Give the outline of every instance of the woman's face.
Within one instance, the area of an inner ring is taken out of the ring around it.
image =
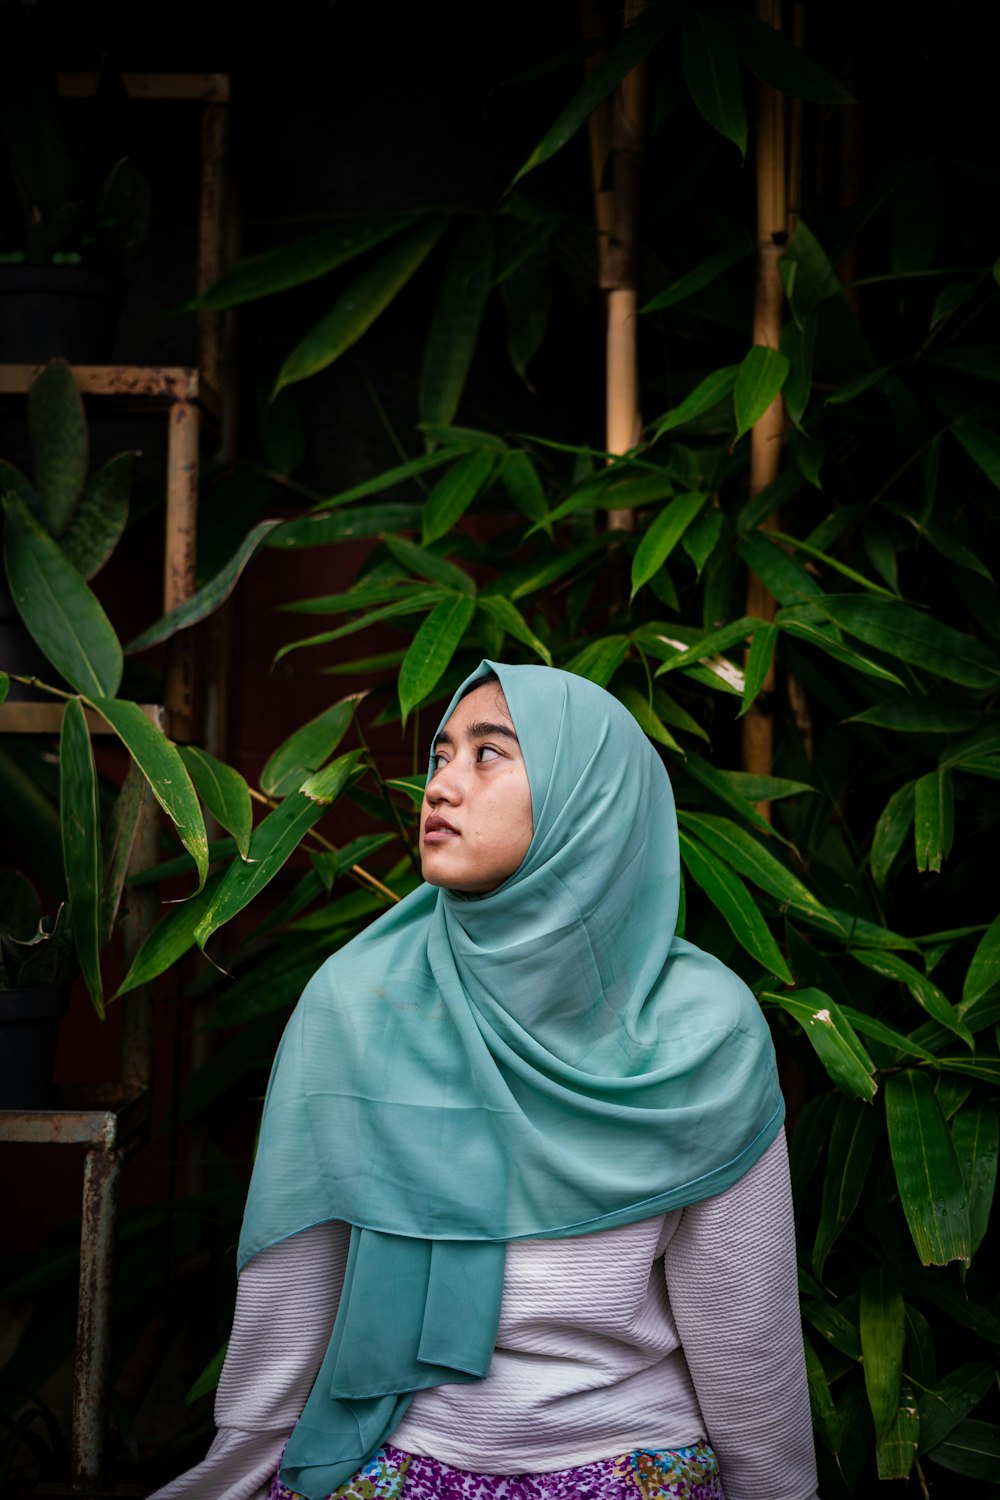
[[[481,893],[492,891],[517,870],[526,855],[533,833],[530,787],[516,734],[500,688],[494,681],[472,691],[460,701],[435,742],[432,768],[421,810],[421,854],[423,878],[429,883],[462,892]]]

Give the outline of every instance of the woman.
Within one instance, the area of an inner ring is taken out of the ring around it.
[[[241,1279],[234,1330],[217,1398],[218,1437],[204,1463],[160,1492],[160,1500],[287,1500],[287,1494],[502,1500],[679,1496],[731,1500],[813,1500],[816,1483],[795,1285],[794,1246],[779,1094],[770,1039],[753,995],[724,965],[675,936],[680,877],[674,802],[662,763],[628,712],[601,688],[561,670],[483,663],[453,699],[435,741],[420,823],[424,884],[320,968],[288,1025],[272,1075],[239,1252]]]

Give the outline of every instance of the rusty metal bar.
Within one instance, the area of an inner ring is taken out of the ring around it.
[[[124,1089],[121,1085],[104,1085],[73,1089],[55,1088],[53,1107],[45,1109],[0,1111],[0,1141],[28,1144],[82,1146],[104,1150],[119,1149],[130,1155],[143,1137],[149,1118],[149,1094]]]
[[[138,99],[190,101],[212,103],[224,103],[230,99],[230,82],[228,74],[214,73],[144,73],[128,72],[120,75],[129,97]],[[67,98],[85,98],[95,96],[99,76],[92,72],[59,72],[58,77],[59,94]]]
[[[199,373],[195,368],[121,365],[75,365],[73,369],[74,378],[81,394],[172,401],[197,399],[199,395]],[[0,364],[0,395],[22,395],[27,393],[34,379],[43,366],[32,365]]]
[[[194,590],[196,561],[196,526],[199,454],[199,410],[193,402],[177,402],[170,408],[168,420],[167,497],[164,585],[164,611],[168,612],[191,596]],[[182,632],[168,643],[164,690],[168,734],[183,741],[191,738],[193,718],[193,656],[191,636]]]
[[[106,1438],[108,1398],[110,1384],[111,1286],[119,1186],[123,1155],[119,1150],[92,1149],[87,1153],[84,1169],[79,1296],[73,1405],[71,1466],[74,1485],[82,1485],[96,1480],[102,1468]]]

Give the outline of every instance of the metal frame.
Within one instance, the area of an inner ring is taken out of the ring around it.
[[[148,1140],[152,1065],[152,991],[147,986],[133,992],[123,1010],[120,1083],[57,1092],[52,1109],[0,1112],[0,1141],[84,1148],[81,1253],[71,1445],[73,1494],[99,1493],[107,1441],[114,1243],[123,1162]],[[221,313],[198,313],[198,347],[196,368],[122,365],[75,366],[72,373],[83,396],[117,401],[128,409],[165,409],[168,429],[163,609],[165,613],[190,596],[194,588],[200,428],[203,412],[220,423],[222,448],[231,445],[235,417],[233,385],[224,376],[227,330]],[[202,107],[197,287],[200,292],[223,272],[227,244],[228,76],[220,74],[124,74],[126,89],[136,99],[200,102]],[[164,682],[164,705],[144,706],[175,740],[191,738],[193,665],[191,643],[183,635],[169,643]],[[0,705],[0,733],[54,734],[59,732],[64,708],[61,703],[7,703]],[[124,929],[125,962],[130,962],[156,917],[156,889],[141,885],[133,890]],[[156,860],[156,810],[147,790],[130,868],[149,868]],[[34,366],[0,365],[0,398],[24,397],[37,371]],[[95,74],[62,74],[58,82],[64,97],[89,97],[96,91]],[[102,719],[88,712],[92,732],[110,732]]]

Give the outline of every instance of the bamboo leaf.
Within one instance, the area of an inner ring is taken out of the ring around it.
[[[72,518],[60,540],[62,550],[83,577],[88,580],[97,573],[111,554],[123,533],[127,518],[136,451],[126,451],[110,459],[85,486]]]
[[[230,595],[244,569],[268,536],[283,523],[271,518],[258,523],[243,539],[230,559],[210,581],[162,618],[127,644],[125,651],[129,654],[135,654],[163,641],[214,613]]]
[[[625,464],[609,465],[605,470],[573,490],[547,514],[545,521],[550,526],[552,522],[580,511],[596,509],[638,509],[654,504],[673,495],[675,486],[671,476],[665,471],[637,475]]]
[[[491,595],[480,598],[480,608],[496,622],[506,633],[527,646],[548,666],[553,666],[551,654],[548,648],[532,630],[515,605],[501,595]]]
[[[132,761],[113,806],[103,842],[103,876],[99,920],[99,946],[105,946],[111,938],[143,805],[146,783],[138,767]]]
[[[8,673],[4,672],[0,672],[0,705],[6,700],[9,692],[10,684],[10,678]]]
[[[683,753],[680,747],[644,694],[631,685],[626,685],[616,692],[619,699],[629,710],[647,736],[670,749]]]
[[[1000,1426],[986,1422],[968,1419],[959,1423],[950,1433],[947,1439],[929,1452],[927,1456],[946,1469],[964,1476],[993,1484],[1000,1472]]]
[[[851,948],[852,957],[872,971],[905,985],[918,1004],[936,1021],[964,1041],[974,1051],[974,1040],[959,1011],[951,1005],[942,991],[924,974],[896,954],[880,950],[875,952],[857,948]]]
[[[845,1004],[842,1008],[843,1013],[857,1032],[882,1043],[892,1049],[935,1064],[939,1061],[932,1052],[914,1040],[912,1036],[906,1035],[891,1025]]]
[[[734,365],[713,372],[699,383],[680,403],[655,423],[654,442],[666,433],[695,419],[716,407],[733,392],[740,366]]]
[[[819,103],[849,104],[854,102],[851,95],[826,69],[809,57],[772,26],[745,12],[727,9],[723,13],[734,34],[741,57],[758,77],[789,97]]]
[[[247,859],[253,818],[250,794],[246,781],[236,770],[195,746],[178,746],[178,752],[206,808],[219,825],[233,835],[241,858]]]
[[[631,577],[631,597],[634,598],[639,589],[658,572],[691,523],[703,508],[708,498],[705,493],[692,493],[676,497],[663,508],[643,534],[633,559]]]
[[[954,425],[952,431],[972,461],[996,488],[1000,488],[1000,435],[979,423],[967,419]]]
[[[505,593],[514,601],[547,588],[552,584],[581,565],[591,562],[595,554],[604,550],[607,544],[604,536],[597,535],[576,547],[549,560],[547,552],[542,558],[514,568],[507,573],[504,582]]]
[[[52,665],[78,692],[112,695],[118,691],[123,667],[121,647],[103,608],[71,562],[15,495],[7,491],[2,498],[5,512],[4,541],[5,562],[9,589],[27,630]]]
[[[980,721],[980,711],[975,704],[960,704],[941,695],[930,695],[922,699],[896,699],[876,705],[853,716],[848,722],[869,724],[903,733],[958,733],[974,728]]]
[[[876,1449],[878,1480],[906,1479],[910,1475],[916,1456],[920,1430],[919,1412],[915,1393],[911,1384],[903,1380],[897,1408],[888,1428],[878,1441]]]
[[[841,1422],[833,1399],[823,1366],[810,1341],[807,1337],[803,1342],[810,1404],[816,1434],[829,1452],[835,1454],[839,1451],[842,1440]]]
[[[840,639],[829,629],[798,619],[791,618],[786,611],[781,611],[776,620],[785,633],[814,645],[835,660],[839,661],[868,676],[903,687],[903,682],[896,674],[874,662]]]
[[[190,1406],[202,1396],[214,1391],[218,1386],[228,1347],[228,1339],[213,1356],[189,1389],[184,1399],[185,1406]]]
[[[875,1110],[857,1099],[840,1096],[830,1136],[823,1186],[820,1217],[813,1248],[811,1264],[816,1278],[821,1281],[827,1257],[856,1209],[866,1179],[879,1130],[879,1122]]]
[[[591,641],[569,661],[564,664],[563,669],[584,677],[603,687],[607,687],[627,656],[630,643],[627,636],[616,634]]]
[[[224,872],[214,872],[208,879],[203,889],[189,899],[170,905],[166,912],[146,936],[115,995],[114,1000],[149,982],[168,969],[181,957],[195,946],[195,930],[202,919],[223,877]]]
[[[439,602],[422,623],[402,663],[397,684],[404,725],[411,710],[427,696],[437,684],[452,658],[475,613],[475,601],[466,595],[448,595]]]
[[[103,875],[96,772],[84,710],[79,698],[72,698],[66,703],[60,742],[60,812],[63,854],[75,945],[82,973],[98,1016],[104,1018],[104,1001],[99,959],[100,937],[100,900]]]
[[[521,513],[533,522],[541,524],[544,529],[551,530],[544,490],[535,468],[528,455],[522,452],[513,452],[506,457],[499,476],[512,502]]]
[[[267,546],[275,548],[305,548],[325,545],[342,540],[380,536],[384,533],[418,529],[421,522],[423,504],[399,502],[365,507],[356,507],[326,515],[306,515],[280,524],[267,540]]]
[[[721,772],[694,752],[689,752],[685,765],[686,770],[721,801],[735,811],[741,819],[769,836],[775,836],[774,830],[752,805],[755,800],[760,800],[756,795],[756,788],[746,782],[733,780],[741,773]]]
[[[973,1255],[981,1244],[988,1226],[996,1185],[998,1142],[998,1122],[996,1106],[992,1101],[978,1100],[961,1108],[955,1116],[951,1128],[953,1141],[962,1172],[968,1206],[970,1229],[970,1250]]]
[[[877,1087],[873,1077],[874,1065],[868,1057],[846,1017],[830,996],[818,989],[807,988],[790,994],[764,992],[759,999],[779,1005],[800,1024],[831,1079],[842,1092],[867,1103],[874,1097]]]
[[[764,847],[760,840],[728,819],[709,814],[684,811],[678,814],[679,823],[693,832],[706,844],[743,875],[787,906],[812,918],[834,926],[838,925],[832,914],[792,872]]]
[[[748,242],[731,246],[713,255],[696,267],[678,278],[650,300],[639,310],[643,313],[657,311],[676,305],[710,285],[730,266],[747,257],[754,249],[753,243]]]
[[[696,843],[683,832],[680,836],[681,855],[687,870],[723,916],[738,941],[763,967],[790,985],[793,981],[785,960],[759,909],[737,876],[728,865],[722,863],[702,845]]]
[[[968,1263],[971,1255],[969,1218],[961,1170],[949,1129],[925,1074],[909,1070],[890,1076],[886,1082],[886,1112],[893,1166],[903,1208],[917,1250],[923,1265],[941,1265],[957,1259]]]
[[[919,1400],[920,1430],[919,1454],[927,1452],[946,1439],[958,1425],[989,1391],[996,1377],[996,1372],[990,1365],[979,1363],[968,1363],[957,1368],[931,1389],[924,1392]]]
[[[377,474],[370,479],[362,482],[319,502],[312,507],[312,513],[330,511],[403,484],[423,473],[451,462],[459,454],[468,450],[464,444],[456,447],[446,447],[429,454],[425,454]],[[280,533],[272,540],[271,545],[277,545],[280,538]]]
[[[271,398],[286,386],[315,374],[337,359],[361,337],[414,275],[444,231],[448,220],[438,217],[430,217],[421,222],[404,240],[394,246],[356,281],[338,300],[326,315],[300,340],[283,362]]]
[[[811,602],[823,593],[821,587],[801,565],[758,531],[750,531],[741,538],[738,547],[739,554],[747,565],[774,595],[781,606],[797,605],[806,601]]]
[[[744,683],[740,716],[744,714],[756,700],[763,687],[772,666],[779,630],[775,623],[758,623],[753,633],[745,670]]]
[[[440,601],[442,594],[439,588],[418,588],[412,590],[407,596],[368,613],[337,628],[285,644],[275,654],[275,663],[294,650],[308,646],[325,644],[357,632],[383,620],[423,611]]]
[[[692,645],[665,660],[657,672],[657,676],[679,669],[684,669],[698,663],[708,663],[719,659],[717,654],[744,640],[754,629],[764,623],[752,616],[745,616],[717,629],[699,635]],[[730,664],[733,673],[739,670]]]
[[[305,783],[303,789],[292,793],[261,821],[252,833],[248,861],[234,861],[224,873],[194,930],[194,939],[203,950],[208,939],[264,889],[288,860],[307,832],[328,810],[331,803],[347,784],[364,753],[356,749],[343,756]]]
[[[974,639],[920,611],[898,602],[848,594],[823,596],[821,600],[812,600],[834,623],[866,643],[898,659],[966,686],[976,688],[994,688],[1000,676],[1000,662],[993,651]]]
[[[682,58],[684,74],[692,100],[707,123],[738,146],[741,156],[745,156],[747,139],[747,119],[742,97],[738,55],[731,30],[715,11],[691,7],[684,12],[682,22]]]
[[[787,358],[777,350],[758,345],[751,348],[740,364],[733,392],[737,439],[747,432],[764,414],[779,394],[787,378],[790,366]]]
[[[94,709],[102,715],[122,741],[146,778],[154,796],[175,826],[182,842],[194,861],[198,872],[198,891],[204,885],[208,868],[208,847],[204,822],[196,793],[183,761],[175,747],[135,703],[95,696],[87,700]]]
[[[954,798],[951,771],[940,766],[937,770],[918,778],[914,786],[914,827],[917,870],[939,872],[944,860],[951,849],[954,829]]]
[[[664,4],[645,11],[634,24],[626,28],[621,37],[604,61],[599,64],[543,136],[515,176],[515,182],[559,151],[579,130],[601,102],[648,53],[676,22],[676,7]]]
[[[418,217],[413,214],[392,215],[337,227],[281,247],[237,264],[188,304],[188,310],[224,310],[266,297],[308,282],[326,274],[415,223]]]
[[[1000,915],[990,925],[977,946],[965,978],[962,996],[962,1009],[968,1008],[1000,982]]]
[[[63,359],[53,359],[33,380],[28,399],[28,429],[34,464],[34,475],[40,513],[49,532],[58,538],[65,531],[72,518],[85,483],[89,460],[89,437],[83,402],[68,364]]]
[[[427,550],[403,538],[389,535],[384,538],[387,549],[395,559],[416,575],[455,591],[475,597],[476,586],[469,574],[449,561],[438,553]]]
[[[860,1278],[860,1331],[865,1384],[878,1438],[884,1437],[895,1418],[899,1402],[905,1334],[905,1317],[903,1300],[896,1277],[887,1266],[865,1269]]]
[[[352,723],[357,704],[365,694],[352,693],[326,709],[298,729],[274,750],[262,770],[260,780],[261,789],[270,796],[283,797],[300,787],[307,776],[319,769],[338,746]]]
[[[422,525],[422,543],[424,547],[446,534],[487,486],[495,468],[496,460],[492,453],[480,449],[458,459],[432,490],[424,505]]]
[[[491,221],[484,215],[476,215],[458,238],[447,266],[434,311],[425,348],[419,384],[419,409],[422,422],[448,426],[457,411],[472,359],[485,306],[492,282],[494,239]]]
[[[529,389],[533,390],[527,374],[528,366],[540,348],[547,328],[552,297],[552,267],[547,255],[538,255],[511,269],[503,280],[502,293],[507,319],[507,352],[512,368]]]
[[[850,579],[877,596],[894,600],[895,594],[872,581],[863,574],[834,557],[805,541],[780,531],[770,529],[761,534],[823,563],[828,567]]]

